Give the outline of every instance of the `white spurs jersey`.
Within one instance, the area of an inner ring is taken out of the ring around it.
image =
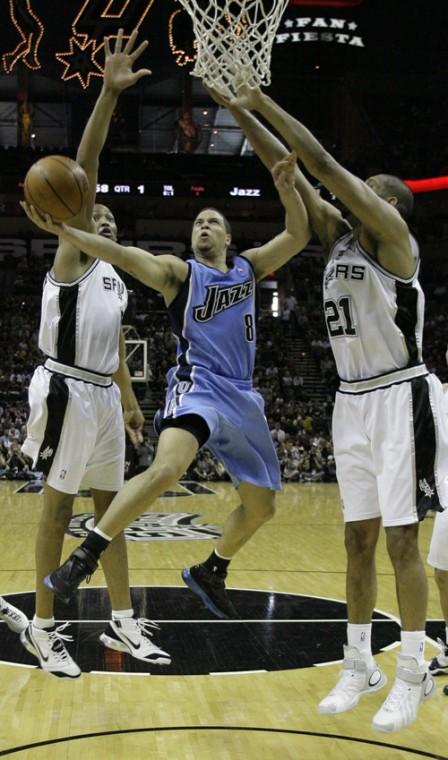
[[[406,279],[399,278],[386,270],[365,251],[350,230],[334,243],[324,272],[323,291],[325,317],[330,341],[340,379],[351,382],[374,377],[396,370],[412,367],[422,363],[422,340],[424,313],[424,295],[417,278],[419,265],[419,255],[417,242],[411,236],[411,244],[416,263],[416,271],[412,278]]]
[[[39,348],[49,357],[63,364],[110,376],[119,368],[119,337],[122,315],[127,307],[127,291],[125,285],[111,265],[96,259],[85,273],[72,283],[62,283],[55,280],[51,272],[47,273],[43,291],[39,337]]]

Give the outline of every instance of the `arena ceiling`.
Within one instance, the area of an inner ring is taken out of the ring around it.
[[[123,136],[122,149],[135,145],[146,152],[170,153],[178,150],[179,122],[182,111],[192,109],[193,122],[200,128],[198,153],[240,155],[250,151],[242,135],[226,110],[216,107],[198,80],[190,76],[193,54],[191,21],[176,0],[73,0],[57,4],[42,0],[0,0],[2,19],[0,30],[0,145],[12,145],[17,137],[17,93],[23,86],[27,90],[33,117],[33,145],[75,145],[101,83],[102,41],[105,34],[114,36],[121,25],[127,34],[137,25],[140,29],[140,37],[149,39],[148,49],[140,63],[154,73],[122,98],[116,117],[115,132]],[[440,99],[448,94],[448,59],[445,35],[448,19],[448,3],[423,0],[290,0],[273,47],[271,93],[287,108],[303,118],[321,119],[323,130],[331,117],[326,108],[336,82],[349,82],[352,92],[393,93],[411,92]]]

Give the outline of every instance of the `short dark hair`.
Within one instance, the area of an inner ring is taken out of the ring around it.
[[[220,210],[215,207],[209,206],[205,206],[205,207],[201,209],[197,216],[205,210],[208,210],[213,211],[219,214],[222,218],[224,222],[226,233],[230,235],[231,237],[232,233],[231,226],[227,218]]]
[[[115,222],[115,215],[114,213],[109,206],[101,202],[95,201],[93,208],[93,213],[95,213],[95,208],[100,207],[106,208],[109,213],[113,216]]]
[[[380,180],[384,194],[388,196],[392,195],[398,198],[396,207],[402,217],[406,220],[410,218],[412,214],[414,206],[414,195],[410,188],[399,178],[393,175],[385,174],[381,174],[376,176]]]

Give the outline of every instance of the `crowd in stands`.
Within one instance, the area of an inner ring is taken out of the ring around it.
[[[335,469],[331,439],[331,413],[337,378],[322,313],[321,286],[322,256],[300,256],[290,265],[279,317],[274,317],[270,308],[261,308],[257,327],[258,351],[253,384],[264,397],[269,428],[279,457],[283,480],[293,482],[335,481]],[[11,283],[0,304],[0,347],[2,359],[0,373],[0,478],[28,479],[36,476],[30,469],[30,462],[19,452],[26,433],[27,405],[27,389],[34,369],[41,360],[37,339],[40,310],[40,293],[45,270],[50,261],[22,259],[18,270],[16,263],[4,261],[0,268],[0,284]],[[140,337],[147,340],[150,372],[147,394],[160,405],[163,401],[166,374],[174,361],[175,343],[162,300],[157,294],[132,280],[127,281],[136,293],[135,327]],[[443,383],[448,381],[445,354],[448,342],[448,323],[445,317],[446,285],[432,282],[430,270],[425,284],[427,299],[424,357],[431,372],[437,372]],[[187,473],[189,477],[204,480],[222,480],[228,478],[221,464],[204,447]],[[318,397],[307,386],[303,368],[291,350],[291,343],[297,336],[302,340],[318,374],[325,392]],[[133,454],[128,476],[146,468],[153,458],[155,441],[151,428],[152,420],[148,420],[149,425],[145,441]]]

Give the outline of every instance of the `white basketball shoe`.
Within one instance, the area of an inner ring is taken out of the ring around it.
[[[320,714],[338,714],[353,709],[358,703],[362,695],[375,692],[384,687],[387,682],[387,678],[374,660],[370,663],[364,658],[356,647],[344,645],[344,659],[342,669],[337,684],[320,703],[318,709]]]
[[[10,630],[16,633],[20,633],[25,630],[29,622],[27,617],[22,611],[10,604],[2,597],[0,597],[0,620],[4,621]]]
[[[397,658],[397,676],[391,690],[382,706],[373,718],[372,728],[379,731],[390,732],[399,731],[414,722],[417,717],[419,707],[421,702],[430,698],[435,693],[435,686],[434,681],[428,669],[428,662],[420,666],[416,658],[398,653]]]
[[[121,620],[110,620],[105,632],[101,634],[99,638],[103,645],[114,650],[127,653],[135,658],[149,663],[161,665],[166,665],[171,663],[171,656],[152,641],[152,633],[151,629],[160,629],[157,624],[145,618],[126,618]]]
[[[70,624],[66,623],[56,628],[45,629],[37,628],[30,622],[26,629],[21,634],[20,638],[23,645],[27,650],[38,659],[41,668],[52,675],[62,678],[76,678],[81,675],[81,671],[79,667],[69,654],[63,642],[73,640],[71,636],[65,635],[61,632]]]

